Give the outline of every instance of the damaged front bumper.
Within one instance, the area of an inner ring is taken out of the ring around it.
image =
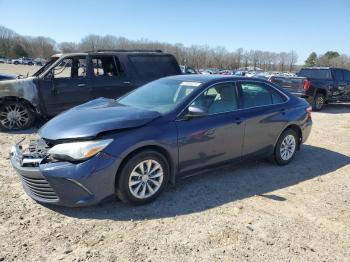
[[[115,182],[116,172],[120,162],[119,159],[102,152],[88,160],[80,163],[60,162],[51,161],[47,156],[47,146],[42,142],[43,141],[31,141],[27,147],[23,147],[23,140],[11,148],[10,159],[12,165],[20,176],[25,191],[30,197],[39,202],[64,206],[83,206],[96,204],[115,193]]]

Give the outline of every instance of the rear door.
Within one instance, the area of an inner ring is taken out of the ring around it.
[[[128,73],[124,71],[124,66],[120,62],[119,58],[114,55],[92,55],[89,60],[92,66],[92,71],[91,94],[93,98],[97,98],[102,97],[115,99],[127,93],[135,88],[134,84],[130,81]]]
[[[73,57],[67,57],[63,59],[44,77],[39,80],[40,96],[45,106],[48,115],[51,116],[55,115],[70,108],[91,100],[90,87],[87,72],[86,56],[75,56]]]
[[[285,106],[285,102],[289,99],[284,95],[282,94],[273,87],[265,83],[257,81],[245,81],[239,81],[238,84],[240,96],[243,104],[242,117],[245,123],[245,129],[242,156],[252,156],[269,154],[273,152],[274,143],[275,143],[278,136],[287,122],[285,115],[287,114]]]

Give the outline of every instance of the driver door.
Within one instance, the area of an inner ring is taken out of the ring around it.
[[[61,60],[41,82],[39,85],[40,87],[40,92],[48,115],[53,116],[73,107],[91,100],[91,91],[86,72],[87,72],[86,58],[85,56],[67,57]]]
[[[242,151],[244,128],[244,124],[240,116],[240,112],[238,106],[237,90],[234,82],[229,82],[215,85],[209,88],[196,99],[195,99],[191,105],[202,109],[208,113],[204,116],[187,119],[180,119],[176,122],[178,130],[179,165],[180,172],[185,172],[200,168],[235,159],[240,159]]]

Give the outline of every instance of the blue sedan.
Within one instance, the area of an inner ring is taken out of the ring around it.
[[[11,150],[11,163],[20,175],[25,190],[35,201],[66,206],[79,206],[95,204],[112,195],[116,195],[127,204],[144,204],[153,200],[160,194],[169,182],[174,183],[179,177],[197,172],[219,164],[229,164],[249,159],[269,158],[278,165],[286,165],[293,159],[297,151],[310,134],[312,124],[310,104],[292,95],[274,84],[261,79],[229,76],[207,75],[183,75],[163,78],[147,84],[116,100],[101,98],[73,108],[47,122],[39,131],[39,138],[34,141],[17,143]]]

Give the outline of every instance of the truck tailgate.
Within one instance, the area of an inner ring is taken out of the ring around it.
[[[284,88],[290,92],[295,94],[299,94],[303,92],[304,88],[304,80],[307,78],[301,77],[293,77],[275,76],[271,76],[269,80],[274,83]]]

